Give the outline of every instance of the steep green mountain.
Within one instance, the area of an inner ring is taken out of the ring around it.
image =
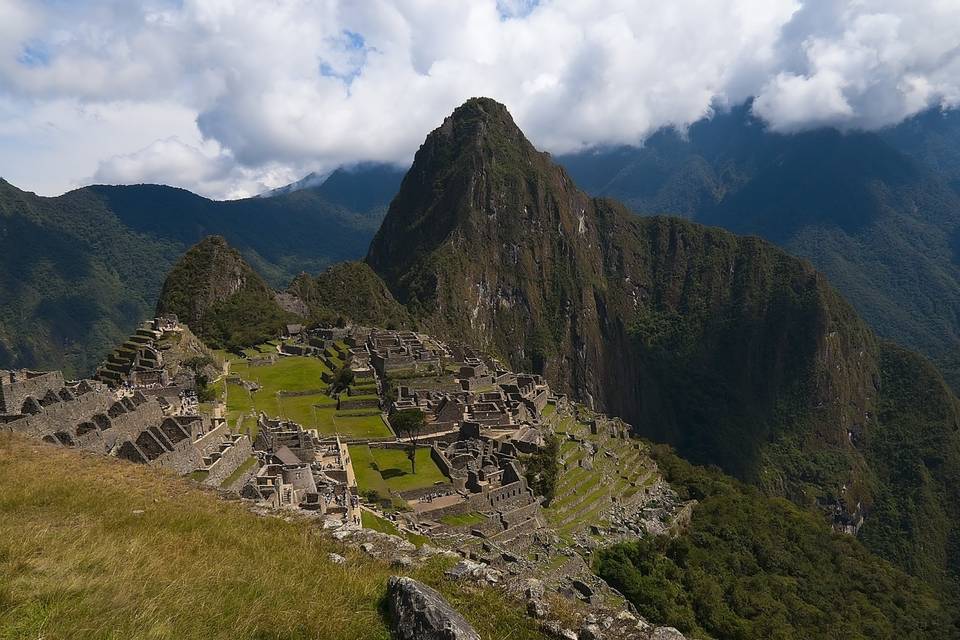
[[[895,126],[881,131],[880,135],[889,143],[902,152],[946,178],[955,190],[960,190],[960,110],[956,109],[945,111],[935,108],[920,113]]]
[[[637,218],[614,201],[593,199],[577,189],[565,171],[531,146],[502,106],[490,100],[471,100],[426,138],[366,257],[401,302],[438,333],[480,344],[508,357],[517,367],[543,371],[559,386],[637,424],[652,438],[673,442],[693,460],[718,463],[742,477],[761,478],[761,444],[778,434],[774,411],[801,410],[822,401],[828,406],[813,418],[825,427],[824,440],[844,454],[856,454],[847,444],[846,429],[872,407],[874,392],[868,384],[873,361],[848,366],[862,350],[874,351],[872,336],[855,314],[810,266],[761,241],[668,218]],[[866,378],[854,385],[852,375]]]
[[[637,217],[617,202],[589,197],[577,189],[568,173],[530,145],[502,105],[488,99],[472,99],[455,111],[422,145],[368,252],[367,261],[428,331],[491,348],[518,368],[542,371],[554,385],[632,423],[640,434],[671,444],[693,462],[714,464],[773,495],[834,512],[836,526],[856,530],[864,513],[863,537],[876,551],[945,591],[956,585],[957,520],[948,484],[960,466],[951,453],[957,446],[956,399],[924,360],[879,341],[850,306],[811,265],[756,237],[742,237],[675,218]],[[893,447],[908,461],[909,473],[885,467],[882,460]],[[919,526],[924,517],[935,518],[936,533]],[[937,406],[915,411],[925,398],[937,398]],[[913,369],[927,372],[922,380],[902,372]]]
[[[209,236],[185,253],[172,269],[164,282],[156,308],[156,315],[176,314],[180,320],[187,323],[195,334],[211,347],[234,349],[254,345],[277,336],[285,323],[295,321],[297,316],[284,310],[276,300],[276,294],[266,283],[221,236]]]
[[[323,185],[275,197],[216,202],[180,189],[155,185],[86,187],[55,198],[37,197],[0,180],[0,352],[0,367],[64,368],[68,375],[90,375],[100,360],[152,310],[165,276],[182,253],[209,234],[221,234],[276,288],[284,285],[301,270],[317,272],[334,262],[362,256],[390,198],[389,171],[382,168],[379,173],[335,173]],[[371,175],[387,184],[386,191],[371,186]]]
[[[853,132],[845,134],[828,129],[792,135],[771,134],[744,106],[692,125],[683,135],[673,130],[659,131],[640,148],[622,148],[580,154],[559,159],[581,185],[593,194],[619,198],[638,214],[674,214],[741,233],[757,234],[810,261],[825,274],[879,334],[921,351],[937,363],[955,389],[960,388],[960,232],[960,159],[955,142],[960,140],[960,115],[928,112],[889,130],[876,133]]]
[[[333,265],[317,276],[313,277],[305,273],[298,275],[287,289],[288,293],[305,303],[311,317],[317,321],[335,322],[342,318],[357,323],[388,328],[406,327],[412,325],[412,319],[406,309],[396,301],[383,282],[369,266],[362,262],[347,262]]]
[[[602,549],[593,559],[598,573],[630,599],[644,617],[658,624],[669,624],[694,637],[733,638],[744,640],[831,638],[890,640],[959,637],[949,608],[939,601],[941,594],[916,578],[911,578],[872,554],[852,536],[834,534],[813,514],[783,500],[766,498],[715,470],[692,467],[662,446],[653,446],[653,455],[662,471],[682,498],[698,500],[689,527],[679,536],[648,537]]]
[[[941,589],[956,603],[960,601],[960,480],[960,404],[936,369],[920,356],[890,343],[881,344],[881,390],[877,407],[878,419],[876,427],[867,433],[863,444],[867,461],[875,478],[875,498],[861,535],[862,540],[873,550]]]
[[[78,190],[57,198],[41,198],[0,181],[0,360],[0,368],[21,367],[63,368],[69,374],[91,374],[100,360],[151,311],[165,274],[183,248],[173,240],[149,239],[124,226],[92,190]]]

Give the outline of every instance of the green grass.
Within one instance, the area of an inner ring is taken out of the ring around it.
[[[405,450],[380,448],[374,447],[371,452],[381,475],[389,488],[399,492],[431,486],[438,482],[443,482],[447,480],[431,458],[429,448],[423,447],[417,449],[416,456],[416,474],[411,473],[411,465]]]
[[[318,428],[322,421],[320,414],[323,409],[335,407],[336,401],[323,393],[300,396],[263,396],[262,392],[255,395],[257,408],[274,417],[279,417],[296,422],[305,428]]]
[[[260,366],[251,366],[246,363],[240,363],[232,366],[232,371],[239,374],[243,378],[257,382],[261,387],[260,394],[273,395],[280,391],[296,391],[325,390],[327,385],[321,379],[321,375],[328,370],[319,359],[305,356],[281,357],[272,364]]]
[[[444,516],[440,518],[440,522],[449,526],[468,526],[484,522],[487,518],[482,514],[475,512],[470,513]]]
[[[300,520],[253,516],[241,502],[223,500],[161,470],[11,436],[0,436],[0,639],[42,638],[56,640],[205,638],[209,640],[328,639],[387,640],[391,635],[379,609],[387,579],[396,569],[330,539],[315,525]],[[543,637],[519,605],[494,590],[464,587],[443,577],[447,563],[435,561],[408,573],[436,588],[487,638],[535,639]],[[332,551],[347,557],[346,565],[333,565],[326,558]],[[318,585],[331,585],[318,598]]]
[[[327,386],[319,377],[328,369],[316,357],[283,357],[271,365],[251,366],[244,362],[234,362],[231,372],[248,381],[256,382],[261,388],[252,395],[239,384],[228,384],[227,419],[235,428],[241,416],[262,411],[269,416],[293,421],[308,429],[315,429],[324,436],[337,434],[354,438],[388,438],[393,435],[381,417],[379,410],[356,410],[336,411],[336,400],[325,394]],[[255,420],[244,420],[245,431],[256,437]],[[306,395],[289,396],[279,392],[300,392],[317,391]],[[356,396],[360,399],[378,399],[373,395]]]
[[[429,543],[429,538],[418,534],[402,532],[390,521],[382,518],[364,509],[361,513],[361,522],[363,527],[369,529],[396,536],[405,538],[410,542],[418,546]]]
[[[370,449],[367,445],[349,445],[348,447],[356,478],[359,492],[363,494],[370,492],[375,492],[383,497],[388,497],[390,493],[389,489],[379,472]]]
[[[251,456],[239,466],[226,478],[221,482],[220,486],[224,488],[228,488],[257,463],[258,463],[258,458]]]
[[[254,403],[249,392],[241,385],[233,383],[226,383],[227,399],[226,405],[227,409],[227,416],[228,423],[235,428],[241,415],[249,414],[254,408]],[[255,424],[255,420],[245,422]]]
[[[364,415],[357,415],[361,410],[350,410],[339,412],[332,407],[317,410],[317,423],[310,422],[311,427],[317,428],[320,433],[329,435],[338,434],[348,437],[361,438],[388,438],[393,435],[384,422],[379,411],[368,413]]]

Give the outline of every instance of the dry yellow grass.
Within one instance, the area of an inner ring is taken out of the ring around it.
[[[152,469],[11,436],[0,436],[0,638],[74,639],[97,638],[208,638],[212,639],[383,638],[390,637],[379,609],[390,567],[345,548],[322,535],[317,527],[303,521],[256,517],[237,501],[226,501],[183,480]],[[493,591],[467,588],[442,578],[442,567],[434,563],[410,574],[438,588],[474,623],[484,638],[540,638],[533,623],[523,617],[521,606]],[[340,567],[327,561],[329,551],[347,555],[348,563]]]

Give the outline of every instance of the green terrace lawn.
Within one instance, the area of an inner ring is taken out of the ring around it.
[[[441,523],[451,526],[468,526],[483,523],[488,518],[480,513],[474,512],[470,513],[455,515],[447,515],[440,518]]]
[[[260,389],[252,393],[239,383],[231,382],[226,384],[227,420],[236,429],[256,436],[256,415],[261,411],[273,418],[280,418],[296,422],[307,429],[315,429],[322,435],[339,435],[350,438],[391,438],[393,434],[377,408],[337,411],[335,399],[327,395],[327,384],[320,378],[327,368],[318,358],[300,356],[280,358],[273,364],[254,366],[241,359],[232,356],[231,374],[259,385]],[[377,400],[373,385],[374,394],[356,395],[354,399]],[[261,348],[267,353],[272,347],[264,344]],[[218,393],[222,393],[223,384],[217,383]]]
[[[428,448],[422,447],[417,450],[417,474],[411,474],[411,466],[405,450],[370,447],[366,445],[350,445],[349,448],[360,493],[374,491],[382,497],[388,496],[391,491],[399,492],[432,486],[438,482],[446,482],[446,478],[430,457]]]
[[[326,390],[327,386],[321,379],[321,375],[329,369],[318,359],[305,356],[280,357],[275,363],[267,365],[253,366],[246,362],[242,362],[232,365],[231,372],[239,375],[244,379],[255,382],[261,387],[261,393],[268,395],[273,395],[280,391],[294,392],[301,391],[321,391]]]
[[[382,497],[387,497],[389,493],[389,488],[380,474],[370,449],[367,445],[348,445],[350,455],[360,494],[375,492]]]
[[[446,478],[430,457],[430,450],[426,447],[418,448],[416,454],[416,474],[411,473],[411,465],[405,450],[373,447],[370,450],[380,474],[390,489],[399,492],[431,486],[439,482],[446,482]]]
[[[386,640],[391,636],[380,609],[387,578],[398,570],[336,542],[307,520],[256,517],[237,501],[226,501],[164,471],[5,434],[0,438],[0,639],[62,640],[203,638],[207,640],[324,639]],[[443,577],[444,561],[434,561],[407,573],[437,588],[474,625],[483,638],[542,639],[520,605],[493,590],[460,585]],[[327,558],[333,552],[346,556],[345,565],[333,565]]]

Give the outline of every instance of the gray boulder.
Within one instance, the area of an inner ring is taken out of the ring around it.
[[[400,640],[480,640],[480,636],[464,618],[446,602],[440,594],[433,589],[409,577],[391,576],[388,581],[387,602],[391,626],[396,638]]]
[[[658,627],[653,632],[651,636],[650,635],[651,640],[685,640],[685,636],[676,629],[672,627]]]
[[[578,640],[601,640],[602,637],[600,629],[596,624],[587,624],[582,627],[578,636]]]

